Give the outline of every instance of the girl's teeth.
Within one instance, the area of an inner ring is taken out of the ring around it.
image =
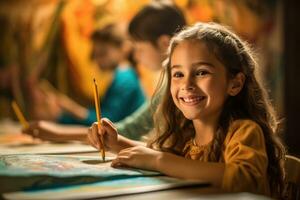
[[[183,98],[184,102],[191,103],[200,101],[202,98],[203,97],[193,97],[191,98]]]

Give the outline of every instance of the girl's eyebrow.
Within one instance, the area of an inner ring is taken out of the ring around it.
[[[203,61],[199,61],[199,62],[194,63],[193,62],[192,67],[195,67],[203,65],[214,68],[216,67],[211,63]]]
[[[182,66],[180,65],[174,65],[172,66],[171,67],[171,71],[173,69],[180,68]]]
[[[192,64],[192,67],[195,67],[204,65],[210,67],[214,68],[216,67],[212,64],[208,62],[200,61],[198,62],[196,62]],[[171,66],[171,70],[174,69],[183,67],[180,65],[175,65],[177,64]]]

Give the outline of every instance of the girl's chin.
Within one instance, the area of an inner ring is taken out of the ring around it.
[[[184,114],[185,118],[188,118],[186,119],[191,120],[200,119],[199,115],[191,115],[190,113],[188,114]]]

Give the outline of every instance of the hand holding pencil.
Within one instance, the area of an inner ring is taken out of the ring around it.
[[[119,136],[116,128],[112,122],[108,119],[106,118],[102,118],[101,120],[101,124],[100,129],[98,125],[99,123],[97,122],[93,123],[91,127],[88,130],[88,132],[87,139],[90,144],[97,149],[102,149],[102,147],[101,140],[105,146],[105,150],[109,151],[113,153],[118,153],[122,147],[121,146],[119,142]]]
[[[98,96],[97,85],[96,80],[94,80],[94,90],[95,104],[97,116],[97,122],[93,123],[91,127],[88,130],[87,139],[90,144],[94,147],[98,149],[102,149],[101,154],[104,162],[105,156],[105,151],[106,149],[112,152],[116,153],[120,151],[120,145],[118,139],[119,138],[117,130],[113,123],[108,119],[105,118],[101,119],[101,115]]]

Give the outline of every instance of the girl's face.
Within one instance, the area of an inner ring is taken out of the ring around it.
[[[161,70],[162,64],[163,58],[164,60],[163,54],[163,50],[155,46],[150,42],[146,41],[134,41],[134,57],[137,62],[138,63],[145,67],[147,67],[153,70],[158,71],[156,70]]]
[[[184,41],[176,46],[171,57],[171,84],[170,88],[172,97],[175,104],[183,113],[185,117],[191,120],[197,119],[208,120],[218,118],[222,110],[223,105],[228,95],[229,82],[227,79],[226,70],[224,66],[209,50],[203,42],[197,41]]]

